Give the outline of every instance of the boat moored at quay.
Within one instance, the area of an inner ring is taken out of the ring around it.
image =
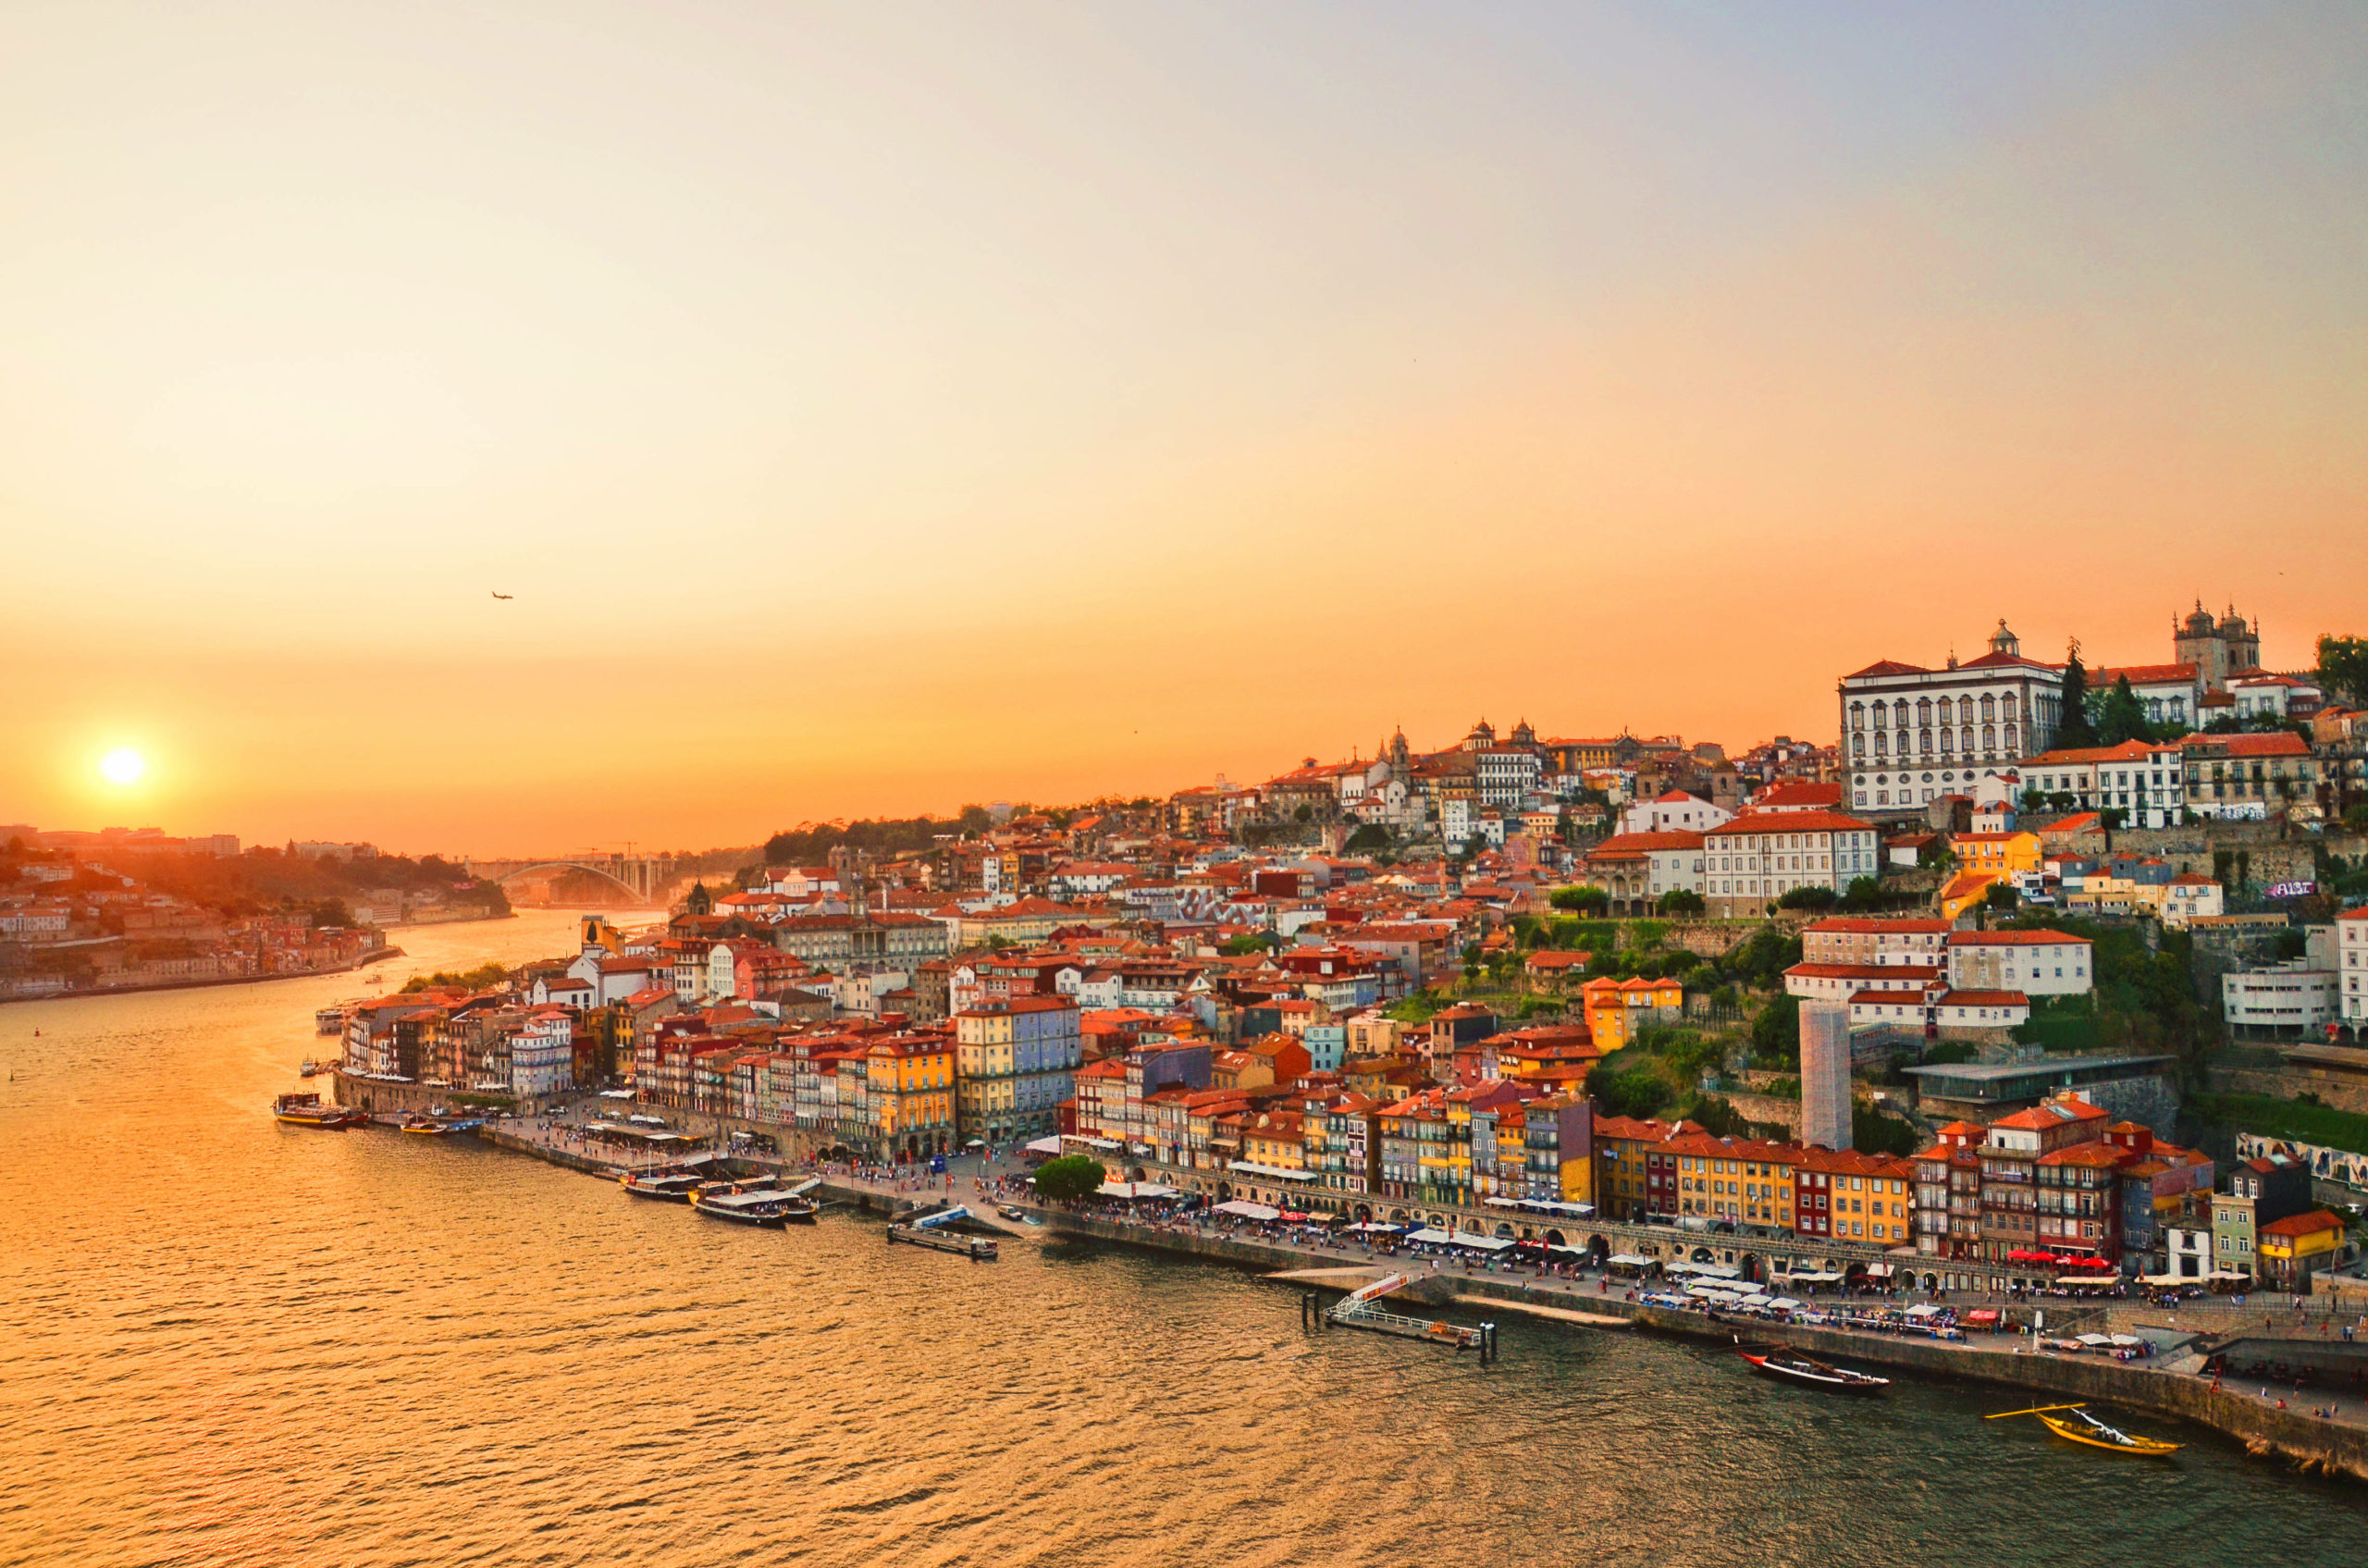
[[[653,1201],[684,1204],[691,1202],[694,1192],[709,1179],[697,1173],[677,1171],[659,1172],[628,1172],[620,1177],[620,1184],[630,1196]]]
[[[1737,1340],[1738,1355],[1756,1372],[1773,1380],[1828,1392],[1858,1395],[1881,1394],[1892,1385],[1889,1378],[1837,1366],[1787,1346],[1746,1343]]]
[[[341,1130],[366,1123],[368,1117],[339,1105],[323,1101],[317,1093],[305,1092],[281,1094],[274,1101],[274,1114],[277,1121],[287,1125],[329,1130]]]
[[[701,1216],[745,1225],[771,1228],[783,1228],[789,1221],[791,1207],[802,1204],[810,1210],[812,1204],[777,1189],[768,1187],[744,1191],[700,1191],[691,1197],[691,1207]]]

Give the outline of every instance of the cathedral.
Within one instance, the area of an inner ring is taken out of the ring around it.
[[[2175,620],[2173,629],[2175,662],[2196,666],[2198,685],[2206,692],[2225,692],[2230,676],[2260,671],[2260,634],[2231,608],[2218,621],[2197,600],[2192,611],[2181,620]]]

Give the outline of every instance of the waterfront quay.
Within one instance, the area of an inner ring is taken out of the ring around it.
[[[1644,1268],[1611,1266],[1589,1253],[1560,1264],[1534,1265],[1347,1238],[1318,1223],[1252,1220],[1207,1213],[1140,1215],[1121,1202],[1074,1208],[1039,1204],[1026,1191],[1024,1165],[1012,1157],[953,1156],[945,1168],[863,1167],[743,1153],[734,1159],[789,1174],[820,1173],[825,1203],[883,1215],[945,1203],[965,1204],[984,1229],[1034,1244],[1073,1240],[1142,1249],[1280,1277],[1294,1289],[1346,1291],[1388,1273],[1411,1277],[1393,1299],[1471,1319],[1531,1324],[1533,1332],[1599,1332],[1614,1325],[1717,1343],[1777,1337],[1812,1352],[1942,1379],[1967,1378],[2071,1399],[2090,1400],[2207,1426],[2244,1442],[2251,1451],[2329,1475],[2368,1481],[2368,1404],[2356,1386],[2290,1388],[2245,1377],[2248,1357],[2368,1365],[2368,1343],[2343,1338],[2343,1325],[2357,1319],[2306,1298],[2253,1298],[2242,1308],[2223,1300],[2164,1310],[2139,1302],[1978,1290],[1931,1291],[1905,1272],[1887,1287],[1853,1279],[1798,1287],[1802,1311],[1755,1315],[1697,1303],[1682,1305],[1662,1272],[1714,1247],[1690,1232],[1660,1237],[1662,1260]],[[481,1136],[496,1146],[607,1179],[710,1146],[704,1135],[689,1134],[674,1155],[616,1149],[587,1131],[588,1106],[566,1106],[547,1117],[493,1122]],[[1959,1314],[1989,1302],[2001,1313],[2001,1331],[1944,1338],[1902,1330],[1897,1315],[1937,1295]],[[2138,1361],[2059,1352],[2041,1345],[2078,1331],[2134,1333],[2155,1350]],[[1609,1226],[1597,1232],[1636,1249],[1614,1255],[1643,1258],[1641,1227]],[[1028,1222],[1009,1222],[994,1213],[1005,1203],[1020,1206]],[[2216,1352],[2227,1356],[2226,1375],[2212,1377],[2206,1363]]]

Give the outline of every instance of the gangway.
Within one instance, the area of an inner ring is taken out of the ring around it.
[[[1439,1320],[1422,1319],[1384,1310],[1376,1303],[1410,1281],[1410,1275],[1388,1275],[1350,1293],[1323,1315],[1329,1324],[1386,1333],[1462,1350],[1469,1348],[1481,1350],[1484,1360],[1494,1359],[1494,1324],[1472,1328]]]

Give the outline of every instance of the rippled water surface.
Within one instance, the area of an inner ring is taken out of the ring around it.
[[[1303,1335],[1293,1293],[1226,1270],[1087,1245],[1011,1246],[993,1266],[883,1243],[877,1222],[829,1217],[818,1228],[750,1234],[475,1143],[279,1129],[266,1108],[315,1043],[310,1012],[363,986],[347,978],[0,1007],[0,1563],[648,1564],[1544,1563],[2356,1563],[2368,1547],[2368,1492],[2300,1481],[2194,1428],[2177,1461],[2147,1464],[2056,1444],[2029,1422],[1982,1424],[2012,1394],[1909,1384],[1881,1403],[1844,1404],[1746,1379],[1729,1357],[1674,1342],[1508,1324],[1499,1368],[1352,1331]],[[565,949],[567,917],[413,931],[387,974]]]

